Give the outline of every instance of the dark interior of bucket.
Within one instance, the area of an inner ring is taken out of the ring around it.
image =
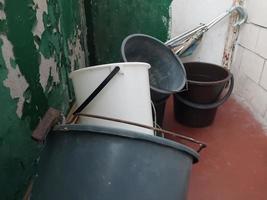
[[[151,64],[150,75],[150,84],[154,87],[161,90],[171,91],[175,91],[180,90],[184,86],[186,77],[183,65],[173,53],[173,52],[162,43],[155,39],[148,37],[140,35],[136,35],[128,38],[124,43],[124,48],[122,54],[124,55],[127,62],[145,62]]]
[[[229,76],[229,72],[225,69],[224,68],[213,64],[207,63],[191,62],[193,63],[185,63],[184,65],[187,75],[188,82],[189,81],[208,82],[221,81],[227,79]]]

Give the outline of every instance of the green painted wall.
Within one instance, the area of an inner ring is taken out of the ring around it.
[[[90,61],[94,64],[101,64],[111,62],[116,62],[121,61],[120,51],[120,47],[123,39],[130,34],[137,33],[144,33],[155,37],[163,41],[166,41],[168,37],[170,16],[169,14],[170,6],[172,0],[155,0],[151,1],[147,0],[85,0],[86,5],[85,5],[87,20],[87,25],[89,29],[94,31],[89,32],[88,41],[88,47],[91,54]]]
[[[83,0],[0,0],[0,130],[0,199],[21,199],[36,167],[36,160],[42,147],[31,140],[31,133],[48,108],[52,106],[66,113],[69,108],[69,104],[74,98],[71,84],[68,78],[69,71],[86,66],[85,44],[83,36],[85,32],[82,13]],[[128,35],[134,33],[145,33],[164,41],[168,38],[169,22],[169,9],[171,0],[155,0],[151,1],[137,0],[85,0],[86,17],[87,21],[88,47],[90,53],[89,58],[91,64],[96,64],[121,61],[120,46],[123,39]]]
[[[82,16],[80,15],[81,1],[76,0],[2,0],[0,2],[0,113],[0,199],[6,200],[21,199],[30,180],[33,174],[35,166],[35,160],[40,152],[41,147],[31,140],[31,133],[50,105],[66,113],[69,108],[69,104],[73,99],[73,94],[68,77],[69,72],[85,65],[82,28]]]

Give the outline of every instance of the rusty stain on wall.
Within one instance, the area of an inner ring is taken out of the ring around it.
[[[238,14],[234,14],[230,16],[230,18],[228,28],[226,41],[225,44],[224,51],[223,55],[222,64],[225,68],[230,69],[233,60],[233,56],[235,49],[236,42],[238,38],[239,32],[239,28],[241,27],[235,27],[233,26],[238,18]],[[234,0],[233,3],[233,5],[243,5],[244,1],[245,0]]]

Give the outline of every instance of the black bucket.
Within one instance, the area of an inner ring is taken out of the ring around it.
[[[189,179],[192,164],[198,162],[199,155],[193,150],[181,144],[155,136],[123,130],[81,125],[58,126],[52,133],[48,135],[47,143],[40,159],[38,174],[34,182],[31,200],[55,200],[62,199],[66,200],[81,199],[104,200],[159,200],[166,199],[171,200],[186,199]]]
[[[156,113],[153,113],[153,120],[155,120],[155,115],[156,117],[156,123],[161,127],[163,126],[164,114],[165,112],[166,102],[170,95],[171,94],[166,94],[159,92],[156,91],[152,89],[150,90],[151,96],[151,97],[153,104],[155,108]]]
[[[166,101],[171,94],[178,92],[183,88],[186,82],[186,73],[183,64],[179,58],[163,43],[155,38],[147,35],[141,34],[132,34],[125,38],[123,42],[121,47],[121,51],[122,57],[125,62],[143,62],[151,64],[151,68],[149,71],[149,75],[151,90],[151,98],[156,107],[158,107],[159,113],[158,115],[163,114],[157,117],[159,119],[163,118],[165,108],[163,109],[162,106],[166,104]],[[162,125],[162,119],[156,122]],[[163,110],[163,112],[159,111]]]
[[[232,92],[234,83],[233,75],[229,71],[224,68],[217,65],[206,63],[193,62],[191,63],[185,63],[184,65],[187,73],[188,81],[188,87],[186,91],[180,93],[174,94],[174,111],[176,120],[185,125],[192,127],[204,127],[208,126],[212,124],[216,115],[217,108],[225,102],[230,96]],[[220,97],[224,89],[224,88],[229,85],[228,91],[225,93],[224,97]]]
[[[157,126],[158,124],[161,128],[163,125],[164,116],[165,112],[166,102],[169,96],[167,96],[167,98],[161,100],[156,102],[155,100],[153,103],[154,104],[156,113],[154,113],[154,117],[155,115],[156,117]]]

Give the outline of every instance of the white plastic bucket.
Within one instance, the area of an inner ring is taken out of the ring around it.
[[[73,72],[70,75],[73,82],[77,105],[80,106],[110,73],[116,66],[120,66],[120,71],[116,74],[100,93],[94,98],[82,112],[82,113],[99,115],[121,119],[143,124],[150,126],[153,126],[151,102],[150,93],[149,76],[148,72],[150,65],[146,63],[129,62],[127,63],[118,63],[102,65],[84,68]],[[79,124],[84,124],[101,126],[119,128],[141,132],[152,135],[153,131],[142,128],[120,123],[85,117],[80,117]]]

